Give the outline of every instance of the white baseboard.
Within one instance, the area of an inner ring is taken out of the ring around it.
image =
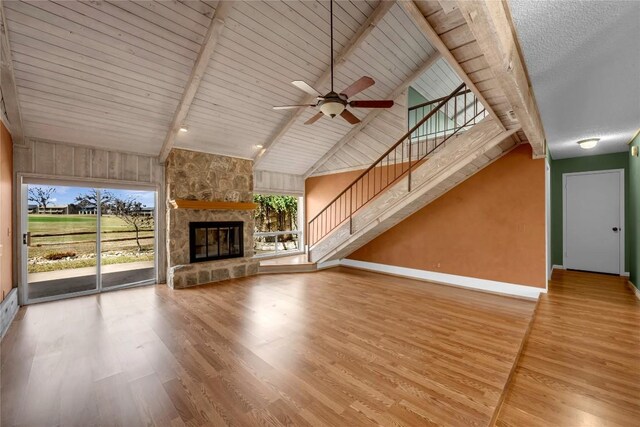
[[[628,279],[628,283],[631,288],[634,292],[638,300],[640,300],[640,289],[639,289],[629,280]]]
[[[553,273],[553,270],[560,269],[558,270],[563,270],[565,269],[563,265],[554,265],[553,264],[551,272],[552,271]]]
[[[329,261],[320,263],[317,264],[317,270],[321,270],[336,267],[340,265],[341,265],[341,260],[333,260]]]
[[[546,293],[546,289],[476,278],[402,267],[347,259],[342,259],[339,264],[347,266],[377,272],[432,282],[436,283],[461,287],[488,292],[533,299],[538,299],[541,293]]]
[[[624,272],[620,274],[620,276],[625,277],[630,277],[630,272]]]
[[[4,336],[16,315],[19,307],[18,302],[18,295],[17,288],[13,288],[6,296],[2,302],[0,302],[0,340]]]

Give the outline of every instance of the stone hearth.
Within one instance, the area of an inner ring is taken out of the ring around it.
[[[178,199],[225,202],[242,202],[249,203],[253,201],[253,184],[252,161],[248,160],[177,149],[173,149],[168,157],[165,171],[167,206],[167,284],[174,289],[256,274],[258,270],[258,262],[253,257],[253,237],[254,227],[253,210],[222,210],[174,208],[170,201]],[[244,257],[195,263],[190,263],[189,246],[189,222],[206,222],[207,221],[242,221],[244,237]]]

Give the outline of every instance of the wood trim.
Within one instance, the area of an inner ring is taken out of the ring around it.
[[[506,397],[509,391],[512,387],[512,383],[515,376],[515,373],[523,354],[525,346],[529,339],[538,311],[540,304],[540,298],[538,298],[535,303],[535,307],[532,315],[530,319],[513,363],[510,369],[505,386],[501,391],[500,396],[493,413],[489,426],[495,426],[498,419]]]
[[[13,143],[24,147],[25,143],[21,111],[18,99],[18,95],[15,81],[11,50],[8,35],[8,29],[2,0],[0,0],[0,56],[1,60],[0,67],[0,84],[2,96],[6,107],[6,112],[9,123],[8,128],[12,136]]]
[[[183,92],[180,102],[177,107],[169,129],[159,154],[160,162],[165,162],[169,153],[175,144],[175,140],[180,128],[186,118],[203,76],[207,69],[210,60],[225,25],[225,19],[233,7],[233,2],[229,1],[219,1],[216,8],[199,53]]]
[[[630,288],[638,300],[640,300],[640,289],[635,286],[631,280],[627,280],[627,283]]]
[[[196,200],[176,199],[169,201],[173,208],[180,209],[191,209],[214,210],[253,210],[257,208],[257,203],[232,202],[210,201]]]
[[[339,66],[343,64],[361,44],[395,4],[395,0],[390,1],[381,1],[373,12],[358,30],[350,41],[340,52],[336,57],[334,61],[334,68],[337,70]],[[264,145],[264,147],[256,156],[254,160],[254,168],[257,168],[267,151],[272,147],[277,144],[305,110],[305,108],[298,108],[291,113],[285,123],[282,124]],[[320,88],[330,80],[330,67],[328,67],[312,86],[316,88]],[[306,95],[298,104],[309,104],[315,100],[315,96]]]
[[[638,137],[639,134],[640,136],[640,127],[633,135],[629,140],[627,143],[627,145],[631,145],[631,144],[636,137]]]
[[[497,82],[512,108],[522,126],[524,132],[533,149],[534,156],[543,156],[546,152],[546,142],[541,120],[524,62],[521,56],[519,44],[517,40],[509,12],[501,1],[484,0],[471,2],[467,1],[457,1],[458,6],[477,42]]]
[[[480,91],[466,73],[434,29],[416,5],[413,0],[405,0],[399,2],[405,10],[423,32],[431,44],[444,58],[461,79],[474,94],[486,109],[489,114],[503,131],[506,129],[489,103],[484,97]]]
[[[357,134],[380,114],[385,110],[380,109],[373,109],[364,117],[360,123],[355,126],[343,137],[326,153],[304,174],[304,178],[306,179],[325,163],[330,158],[345,145],[349,143]],[[385,98],[394,100],[404,92],[412,83],[429,69],[435,62],[441,58],[441,54],[438,52],[432,55],[419,67],[412,73],[395,89]]]

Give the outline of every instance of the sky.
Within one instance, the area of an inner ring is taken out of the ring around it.
[[[30,183],[29,188],[39,187],[44,189],[49,188],[55,188],[55,190],[50,201],[50,204],[55,205],[65,205],[75,203],[75,197],[86,193],[91,189],[85,187],[59,186],[31,185]],[[131,197],[141,202],[146,207],[154,207],[154,197],[155,195],[153,191],[132,190],[108,189],[108,191],[118,198],[125,199]],[[35,203],[30,201],[30,204]]]

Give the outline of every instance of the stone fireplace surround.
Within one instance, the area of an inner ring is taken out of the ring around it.
[[[180,199],[210,202],[240,202],[249,203],[253,201],[253,182],[252,161],[236,158],[177,149],[172,149],[166,162],[165,171],[167,215],[167,285],[175,289],[257,274],[259,263],[253,257],[253,242],[254,222],[252,210],[192,209],[174,207],[172,201]],[[194,263],[190,263],[189,242],[189,222],[242,221],[244,225],[244,257]]]

